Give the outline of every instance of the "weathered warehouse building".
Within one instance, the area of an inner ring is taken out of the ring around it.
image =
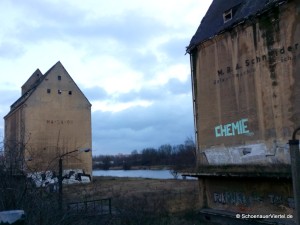
[[[197,147],[198,169],[194,175],[198,177],[200,183],[202,208],[222,212],[261,214],[277,213],[289,215],[294,213],[294,203],[291,177],[289,147],[288,142],[291,138],[293,132],[300,124],[300,81],[299,77],[300,65],[300,1],[292,0],[214,0],[186,50],[190,55],[193,93],[195,132]]]
[[[53,170],[57,172],[59,157],[68,152],[78,150],[91,149],[92,145],[91,130],[91,104],[79,88],[60,62],[58,62],[43,75],[38,68],[22,86],[22,95],[16,102],[12,104],[9,113],[4,117],[5,121],[5,155],[9,169],[25,169],[29,172],[33,172]],[[87,153],[75,152],[63,158],[63,169],[77,169],[82,170],[87,174],[92,175],[92,157],[91,150]]]

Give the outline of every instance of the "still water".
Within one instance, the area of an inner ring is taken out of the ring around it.
[[[144,178],[163,179],[174,179],[173,175],[171,174],[169,170],[94,170],[93,172],[93,176],[104,176],[123,177],[137,177]],[[182,179],[182,176],[180,175],[179,174],[178,179]]]

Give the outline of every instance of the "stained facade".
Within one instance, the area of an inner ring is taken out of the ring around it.
[[[63,169],[77,169],[82,170],[87,174],[92,174],[92,152],[80,152],[92,148],[91,127],[91,104],[73,80],[61,63],[58,62],[43,75],[38,68],[29,78],[22,87],[22,96],[14,103],[11,106],[10,112],[4,117],[5,121],[5,153],[8,163],[8,167],[24,169],[30,172],[45,171],[50,170],[57,171],[58,165],[58,158],[62,155],[70,151],[79,150],[63,158]]]
[[[294,208],[290,169],[290,158],[288,141],[291,137],[293,132],[300,124],[300,84],[298,80],[300,65],[300,5],[298,1],[272,0],[234,0],[228,1],[214,0],[211,5],[187,48],[191,61],[195,130],[197,149],[199,182],[203,188],[201,198],[204,208],[220,209],[235,212],[250,212],[254,213],[265,212],[284,212],[292,215]]]
[[[195,120],[197,141],[203,162],[210,164],[234,164],[255,163],[259,161],[263,163],[289,163],[289,156],[287,143],[294,129],[300,124],[299,89],[299,83],[297,77],[300,65],[300,48],[299,7],[296,1],[233,1],[225,2],[214,0],[203,20],[188,49],[191,56]],[[229,21],[224,20],[224,12],[231,12]]]

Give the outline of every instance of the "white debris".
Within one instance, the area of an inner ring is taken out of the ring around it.
[[[20,220],[20,221],[25,219],[25,212],[22,210],[11,210],[9,211],[4,211],[0,212],[0,224],[5,223],[12,224]]]

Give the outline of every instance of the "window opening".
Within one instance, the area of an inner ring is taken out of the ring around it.
[[[47,93],[50,94],[51,93],[51,89],[47,89]]]
[[[223,13],[223,17],[224,23],[225,23],[231,20],[232,18],[232,9],[231,9],[229,10],[228,10]]]
[[[59,80],[61,80],[61,76],[59,74],[58,79]]]
[[[60,90],[58,90],[58,94],[61,94],[63,92]]]
[[[69,95],[72,95],[72,91],[69,91]]]

